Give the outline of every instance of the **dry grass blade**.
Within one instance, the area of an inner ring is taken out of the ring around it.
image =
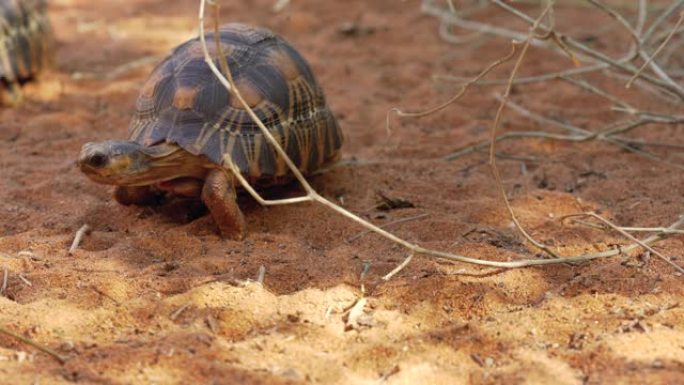
[[[1,326],[0,327],[0,334],[3,334],[20,341],[37,349],[51,356],[55,359],[62,364],[66,363],[67,359],[55,351],[42,345],[41,345],[30,339],[15,333]]]

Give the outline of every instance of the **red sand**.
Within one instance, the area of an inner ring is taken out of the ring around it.
[[[111,199],[111,188],[91,183],[74,167],[79,148],[88,141],[125,137],[136,93],[156,60],[196,32],[196,2],[154,0],[111,2],[55,0],[50,9],[58,44],[57,69],[26,89],[27,102],[18,109],[0,109],[0,267],[9,271],[8,287],[0,298],[0,324],[70,357],[65,365],[9,337],[0,336],[0,382],[55,384],[281,384],[549,383],[566,384],[639,383],[684,383],[684,321],[682,277],[660,260],[636,255],[604,259],[585,264],[498,271],[419,257],[387,284],[379,279],[405,258],[406,251],[373,234],[345,243],[362,228],[314,203],[265,209],[246,197],[242,203],[250,231],[245,242],[222,241],[208,216],[193,220],[182,209],[122,207]],[[385,135],[385,114],[391,107],[426,108],[449,98],[455,89],[431,81],[432,74],[471,76],[509,51],[505,41],[487,38],[474,45],[448,45],[437,36],[438,21],[420,14],[418,1],[294,1],[280,13],[271,12],[272,1],[224,2],[223,19],[268,26],[292,41],[310,61],[346,133],[344,156],[360,161],[312,178],[313,185],[325,196],[379,224],[421,214],[428,216],[391,227],[398,236],[423,245],[479,258],[502,260],[538,257],[513,228],[495,187],[483,152],[446,162],[441,158],[457,148],[486,139],[497,105],[493,95],[503,87],[477,87],[445,111],[420,119],[392,119],[392,136]],[[502,143],[499,151],[537,160],[502,159],[498,162],[514,209],[530,232],[565,255],[602,250],[627,242],[617,234],[558,223],[559,216],[593,209],[624,226],[663,226],[674,222],[684,206],[684,181],[679,170],[599,142],[577,144],[526,140]],[[517,88],[512,99],[534,110],[593,129],[617,118],[608,103],[561,82]],[[607,17],[569,8],[557,10],[557,19],[566,32],[588,37],[593,26],[613,23]],[[527,75],[571,67],[570,61],[533,48],[521,71]],[[592,79],[643,108],[662,109],[659,100],[598,75]],[[363,285],[369,301],[360,329],[345,331],[345,312],[361,295]],[[648,140],[673,141],[682,137],[678,129],[649,126],[632,133]],[[552,130],[508,111],[503,130]],[[412,202],[416,207],[385,212],[375,209],[378,193]],[[594,39],[604,47],[613,42],[615,55],[630,41],[614,28]],[[672,237],[656,244],[659,251],[681,263],[682,238]],[[73,256],[65,253],[77,229],[87,222],[93,229]],[[247,282],[265,265],[265,287]],[[482,19],[505,24],[503,13],[483,12]],[[360,27],[356,35],[343,35],[339,29],[352,21]],[[149,58],[118,75],[111,71],[142,58]],[[299,194],[294,186],[277,192],[277,197]],[[489,77],[507,76],[509,65]]]

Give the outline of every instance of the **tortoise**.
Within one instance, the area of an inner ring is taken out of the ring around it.
[[[223,237],[242,239],[246,232],[245,219],[237,204],[236,181],[230,163],[256,188],[287,184],[294,178],[291,172],[237,99],[226,90],[211,71],[204,58],[200,41],[199,36],[180,45],[154,69],[140,92],[129,128],[128,140],[112,140],[84,144],[78,159],[79,168],[94,182],[115,185],[114,199],[125,206],[151,204],[169,196],[199,198],[207,206]],[[339,159],[343,134],[308,63],[288,42],[267,29],[234,23],[221,26],[219,32],[221,47],[236,85],[247,102],[303,174],[310,174]],[[205,35],[213,62],[219,64],[213,32]]]
[[[47,14],[46,0],[0,0],[0,87],[2,104],[15,105],[19,103],[21,99],[20,85],[35,78],[38,73],[50,64],[52,49],[51,30]]]

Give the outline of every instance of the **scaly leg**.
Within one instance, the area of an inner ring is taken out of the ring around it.
[[[199,199],[204,185],[204,181],[193,178],[179,178],[168,181],[159,183],[155,186],[160,190],[168,192],[176,196]]]
[[[117,202],[123,205],[150,205],[159,203],[160,194],[153,192],[150,186],[117,186],[114,193],[114,197]]]
[[[217,169],[210,172],[205,181],[202,191],[202,199],[218,226],[222,236],[228,238],[243,239],[246,232],[246,223],[243,215],[237,203],[237,195],[233,176],[224,170]]]

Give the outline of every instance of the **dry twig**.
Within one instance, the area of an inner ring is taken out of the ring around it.
[[[630,88],[634,80],[636,80],[639,76],[646,66],[650,65],[663,48],[668,44],[672,37],[673,37],[684,20],[684,11],[680,13],[680,17],[671,31],[661,44],[655,51],[638,70],[626,84],[626,88]]]
[[[415,220],[424,218],[429,216],[429,212],[417,215],[398,219],[384,224],[378,227],[385,229],[392,226],[403,223]],[[371,230],[366,230],[355,235],[351,237],[346,240],[347,243],[351,243],[355,241],[372,232]]]
[[[367,303],[367,298],[363,297],[357,300],[357,302],[353,305],[348,314],[347,319],[345,326],[348,329],[359,329],[359,320],[364,313],[364,309]]]
[[[398,273],[406,267],[411,261],[413,259],[414,253],[410,253],[407,258],[405,258],[403,262],[400,264],[394,269],[384,276],[381,278],[385,281],[389,280]]]
[[[263,285],[266,271],[266,267],[263,265],[261,265],[258,270],[258,272],[256,282],[260,284],[261,285]]]
[[[62,364],[66,363],[67,358],[61,355],[55,351],[49,348],[39,344],[32,340],[7,329],[4,327],[0,326],[0,334],[3,334],[13,338],[33,347],[53,357]]]
[[[188,302],[184,304],[179,308],[172,313],[169,317],[170,320],[174,321],[187,309],[192,305],[192,302]]]
[[[516,55],[516,44],[511,44],[511,51],[505,56],[495,61],[482,71],[475,77],[469,80],[462,85],[460,91],[448,100],[440,105],[421,111],[409,112],[411,111],[404,111],[396,107],[388,111],[386,118],[386,131],[390,134],[390,117],[392,112],[396,113],[397,116],[402,117],[413,117],[415,118],[430,115],[447,107],[462,97],[468,89],[471,86],[479,81],[494,69],[500,65],[508,61]]]
[[[71,255],[74,253],[79,246],[84,235],[85,235],[90,232],[91,228],[88,224],[84,224],[76,233],[73,241],[68,251],[68,254]]]
[[[625,237],[639,245],[654,254],[662,260],[673,267],[679,272],[684,274],[684,269],[648,245],[639,240],[627,232],[625,229],[615,225],[611,222],[601,216],[597,214],[592,212],[587,213],[568,215],[560,219],[562,220],[575,217],[579,217],[588,216],[594,218],[598,220],[607,226],[623,235]],[[662,234],[672,231],[671,229],[662,229],[658,232]]]
[[[4,294],[6,290],[8,285],[8,281],[9,271],[7,267],[5,267],[4,270],[2,284],[0,288],[0,294]]]
[[[26,285],[30,287],[33,286],[32,282],[27,279],[23,274],[19,273],[18,275],[17,273],[18,278]]]
[[[214,2],[214,29],[220,71],[212,59],[207,46],[204,25],[204,17],[207,0],[201,0],[199,10],[199,36],[206,63],[223,86],[234,95],[271,145],[283,159],[295,178],[301,185],[307,194],[299,197],[275,200],[267,200],[260,196],[243,176],[229,157],[225,157],[224,161],[242,187],[256,200],[263,205],[276,205],[315,201],[366,228],[408,249],[414,254],[423,254],[448,260],[502,268],[513,268],[584,261],[618,254],[620,252],[610,251],[578,256],[547,259],[528,259],[513,261],[496,261],[484,260],[426,248],[409,242],[363,219],[323,197],[313,189],[293,162],[287,155],[277,140],[245,101],[234,82],[221,47],[218,34],[218,5]],[[647,244],[660,238],[660,236],[654,236],[641,242]],[[639,247],[639,245],[632,245],[622,250]]]
[[[512,87],[512,83],[520,67],[531,42],[535,37],[535,32],[547,13],[551,10],[554,2],[549,0],[549,3],[530,29],[528,36],[523,45],[517,60],[511,72],[509,81],[496,114],[491,130],[491,141],[489,154],[489,161],[495,180],[498,190],[507,209],[517,229],[528,241],[541,250],[557,258],[557,255],[545,245],[534,239],[525,229],[520,223],[508,200],[498,168],[496,164],[495,148],[498,126],[499,128],[502,118],[504,109],[508,100]]]

